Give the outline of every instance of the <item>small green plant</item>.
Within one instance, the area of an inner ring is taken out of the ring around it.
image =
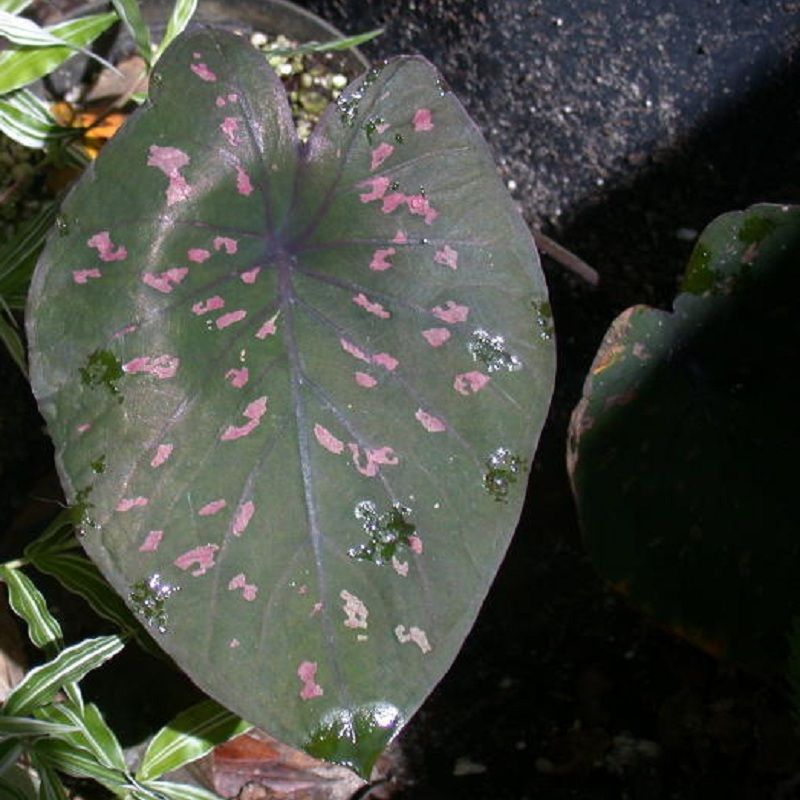
[[[208,753],[215,745],[248,730],[250,726],[211,701],[204,701],[179,715],[154,736],[135,770],[127,763],[118,740],[96,705],[84,701],[79,683],[84,676],[118,654],[132,637],[145,641],[147,636],[85,557],[77,554],[72,524],[67,515],[62,515],[42,536],[28,547],[24,559],[0,565],[0,580],[5,584],[11,609],[25,624],[30,642],[42,651],[46,661],[30,670],[8,696],[0,712],[0,792],[5,799],[32,800],[34,796],[19,780],[21,764],[33,767],[38,799],[66,800],[68,796],[64,779],[87,779],[99,783],[115,796],[127,800],[216,800],[216,795],[198,787],[166,781],[162,776]],[[93,638],[65,647],[60,622],[50,613],[45,599],[25,570],[31,567],[51,573],[71,589],[78,588],[97,611],[119,624],[121,633]]]

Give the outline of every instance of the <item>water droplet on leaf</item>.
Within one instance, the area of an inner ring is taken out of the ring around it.
[[[492,373],[502,369],[508,371],[516,371],[521,369],[522,365],[518,358],[506,349],[504,337],[493,335],[482,329],[476,329],[472,334],[467,344],[467,348],[474,360],[483,364],[488,372]]]
[[[389,563],[400,547],[409,547],[411,538],[415,533],[417,527],[406,519],[412,512],[407,508],[395,503],[389,511],[380,513],[373,501],[361,501],[354,507],[354,515],[362,524],[363,529],[368,538],[366,542],[349,550],[348,555],[355,559],[372,561],[375,565],[383,565]]]
[[[546,301],[538,302],[533,300],[532,305],[534,312],[536,324],[540,338],[546,341],[552,339],[554,333],[553,322],[553,316],[550,304]]]
[[[498,501],[502,502],[506,500],[510,486],[517,483],[519,476],[524,473],[526,466],[525,461],[517,455],[511,453],[508,448],[500,447],[491,453],[485,463],[487,469],[483,476],[483,484],[486,491]]]
[[[160,574],[156,573],[132,585],[129,595],[129,599],[136,613],[140,615],[150,627],[154,627],[159,633],[163,634],[167,632],[168,616],[165,602],[174,594],[180,591],[180,587],[174,586],[162,580]]]
[[[56,218],[56,226],[59,236],[63,237],[69,234],[70,227],[68,222],[65,216],[59,214]]]

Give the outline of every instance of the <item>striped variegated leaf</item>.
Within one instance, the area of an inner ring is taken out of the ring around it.
[[[152,50],[150,32],[142,17],[138,0],[112,0],[114,8],[128,29],[136,44],[140,55],[149,64],[152,58]]]
[[[125,773],[102,765],[87,751],[68,742],[54,739],[36,741],[29,750],[34,758],[44,766],[75,778],[86,778],[94,780],[107,788],[117,796],[124,796],[126,789],[132,788]]]
[[[51,766],[40,759],[34,754],[32,757],[32,764],[36,770],[40,781],[38,800],[69,800],[69,796],[56,770]]]
[[[50,612],[45,599],[30,579],[20,570],[0,565],[0,580],[5,582],[8,588],[9,603],[13,611],[26,622],[29,638],[36,647],[48,650],[60,649],[63,644],[63,636],[60,624]]]
[[[175,0],[174,6],[168,22],[164,36],[158,47],[155,55],[152,61],[157,61],[172,41],[183,32],[194,14],[197,6],[197,0]]]
[[[0,0],[0,11],[10,14],[19,14],[32,4],[33,0]]]
[[[0,10],[0,37],[4,37],[14,44],[29,47],[70,46],[67,42],[55,35],[50,31],[40,26],[33,20]]]
[[[74,732],[78,729],[73,725],[26,717],[14,717],[4,714],[0,714],[0,738],[18,737],[60,736]]]
[[[86,640],[63,650],[52,660],[31,670],[15,688],[7,698],[4,708],[7,714],[18,715],[26,713],[41,705],[50,702],[63,685],[80,680],[89,672],[97,668],[122,650],[125,644],[122,637],[111,635]]]
[[[0,53],[0,94],[13,91],[27,85],[51,72],[75,53],[76,48],[85,48],[117,20],[117,15],[112,12],[99,14],[89,15],[52,26],[48,30],[59,39],[64,41],[68,45],[39,48],[11,48]]]
[[[200,703],[181,713],[156,734],[148,746],[137,773],[137,779],[147,781],[160,777],[204,756],[217,745],[248,731],[252,727],[211,699]]]
[[[21,89],[7,95],[0,96],[0,129],[5,135],[29,148],[41,149],[54,142],[76,136],[76,129],[60,126],[43,102],[27,89]]]

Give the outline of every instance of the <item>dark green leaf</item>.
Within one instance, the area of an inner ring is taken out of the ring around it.
[[[4,714],[0,714],[0,738],[15,737],[60,736],[77,730],[72,725],[25,717],[14,717]]]
[[[796,456],[800,443],[800,427],[794,391],[788,390],[786,379],[797,359],[800,319],[794,304],[800,284],[800,207],[761,205],[720,217],[703,232],[690,259],[683,286],[670,312],[639,306],[630,308],[614,321],[596,357],[570,427],[569,463],[581,522],[590,555],[601,574],[651,614],[708,650],[760,669],[783,670],[787,654],[787,638],[793,618],[800,616],[800,594],[797,590],[800,518],[795,500]]]
[[[55,695],[64,684],[79,680],[90,671],[100,666],[123,649],[124,641],[118,636],[105,636],[86,640],[63,650],[51,661],[29,671],[8,697],[4,706],[5,713],[11,715],[21,715],[52,700]]]
[[[96,781],[116,794],[121,795],[130,785],[125,774],[99,764],[93,756],[82,748],[78,747],[66,742],[51,739],[37,742],[31,747],[31,754],[44,766],[76,778],[88,778]]]
[[[79,547],[74,531],[73,513],[71,509],[67,509],[60,512],[37,538],[27,546],[23,552],[25,557],[31,559],[35,564],[35,560],[41,557],[55,556]]]
[[[200,703],[181,713],[157,733],[149,745],[137,773],[137,780],[148,781],[160,777],[204,756],[217,745],[245,732],[252,727],[212,700],[208,700]]]
[[[547,295],[532,241],[474,124],[428,63],[418,58],[396,59],[352,86],[323,118],[307,149],[298,143],[283,88],[263,57],[235,36],[202,30],[175,43],[154,73],[150,100],[126,125],[63,205],[61,230],[52,235],[35,277],[28,317],[32,382],[56,445],[57,461],[68,498],[84,506],[83,544],[115,588],[144,619],[186,672],[222,704],[288,742],[367,772],[373,759],[449,667],[478,611],[519,519],[531,457],[550,401],[554,364],[552,334],[540,319]]]

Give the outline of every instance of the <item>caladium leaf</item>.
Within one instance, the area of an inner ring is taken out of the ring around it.
[[[69,499],[84,511],[83,545],[120,594],[160,636],[159,641],[195,681],[223,705],[287,742],[363,772],[448,668],[476,615],[519,518],[530,460],[550,401],[554,367],[553,339],[544,315],[546,291],[531,237],[501,182],[480,133],[430,65],[421,58],[399,58],[365,74],[326,112],[307,147],[298,142],[283,89],[260,55],[232,35],[201,30],[175,41],[153,75],[151,98],[114,139],[68,198],[34,277],[28,316],[32,383],[56,445],[58,466]]]

